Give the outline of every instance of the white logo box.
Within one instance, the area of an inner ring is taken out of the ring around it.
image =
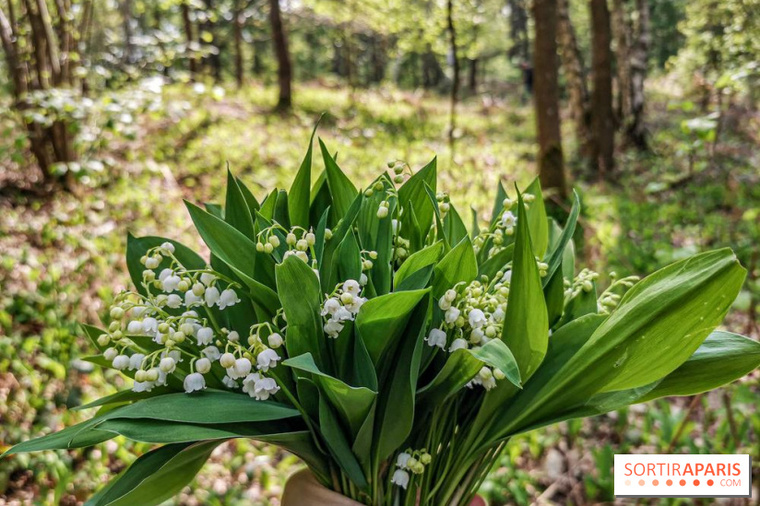
[[[751,469],[751,455],[733,454],[728,455],[710,454],[703,455],[695,454],[615,454],[614,459],[614,493],[616,497],[703,497],[707,498],[728,497],[751,497],[752,482]]]

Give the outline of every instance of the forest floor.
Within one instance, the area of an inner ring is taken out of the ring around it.
[[[127,232],[167,236],[201,249],[180,199],[209,203],[220,200],[227,165],[260,196],[275,186],[286,186],[298,167],[315,122],[325,110],[318,132],[331,150],[338,152],[340,166],[360,183],[368,183],[392,160],[404,160],[417,169],[437,154],[442,186],[459,206],[469,204],[486,218],[498,181],[525,186],[535,174],[533,114],[520,98],[469,97],[459,108],[453,151],[447,143],[448,102],[445,98],[384,88],[354,92],[318,85],[298,87],[294,114],[283,116],[270,113],[275,90],[257,85],[220,94],[183,85],[165,88],[162,109],[141,115],[135,138],[115,137],[99,155],[108,162],[106,171],[85,176],[79,189],[44,197],[5,188],[0,194],[0,422],[0,449],[83,418],[86,414],[65,410],[125,386],[118,375],[95,370],[80,358],[92,351],[80,334],[76,322],[97,323],[109,299],[129,282],[123,258]],[[619,152],[617,184],[599,184],[575,176],[574,183],[584,203],[582,249],[589,267],[602,273],[644,274],[681,257],[709,248],[732,246],[751,274],[725,326],[758,337],[760,210],[760,156],[757,115],[727,113],[717,145],[700,140],[686,122],[704,115],[664,85],[651,92],[651,153]],[[482,490],[493,504],[529,504],[534,502],[586,504],[612,500],[612,454],[637,451],[744,452],[760,463],[759,379],[757,373],[740,383],[694,399],[660,401],[584,421],[572,421],[515,438]],[[112,441],[88,450],[24,455],[0,462],[0,504],[78,504],[109,475],[122,469],[145,445],[121,445]],[[172,504],[209,505],[276,504],[284,480],[296,464],[296,459],[260,445],[240,441],[222,445],[190,488]],[[574,174],[582,171],[573,158],[572,126],[565,122],[566,153]],[[22,187],[27,173],[14,177]]]

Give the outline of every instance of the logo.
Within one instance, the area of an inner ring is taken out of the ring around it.
[[[615,454],[614,459],[614,492],[616,497],[705,497],[709,498],[726,497],[751,497],[752,480],[750,455],[725,455],[709,454],[705,455],[663,454],[646,455],[640,454]]]

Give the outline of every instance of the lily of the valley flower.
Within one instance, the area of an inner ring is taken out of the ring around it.
[[[402,469],[397,469],[394,473],[390,482],[405,489],[407,489],[410,480],[410,476],[408,472]]]
[[[272,349],[267,349],[258,354],[257,359],[257,368],[260,370],[265,372],[272,368],[276,367],[277,363],[280,359],[280,358],[276,351]]]
[[[228,288],[223,291],[220,296],[218,303],[219,309],[224,309],[227,307],[232,306],[240,302],[240,300],[236,292],[232,288]]]
[[[447,339],[446,337],[446,333],[440,329],[435,328],[430,331],[428,336],[425,339],[429,346],[433,347],[437,346],[443,349],[445,348]]]
[[[205,380],[202,374],[196,372],[187,375],[184,380],[183,385],[186,393],[189,393],[202,390],[206,388]]]

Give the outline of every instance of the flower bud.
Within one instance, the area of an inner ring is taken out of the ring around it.
[[[117,306],[115,306],[110,310],[110,314],[111,318],[116,319],[121,319],[124,315],[124,311],[121,307]]]
[[[147,281],[145,282],[150,282],[154,281],[156,276],[154,271],[152,270],[144,270],[142,274],[143,280]]]
[[[284,341],[282,337],[279,333],[272,333],[267,337],[267,341],[270,348],[274,348],[274,349],[278,348],[282,345]]]
[[[220,364],[225,368],[229,368],[234,366],[235,362],[235,358],[233,354],[231,353],[224,353],[220,358]]]
[[[325,229],[324,235],[325,239],[326,240],[330,240],[332,237],[332,231],[329,229]]]
[[[195,363],[195,370],[200,373],[204,374],[208,373],[211,369],[211,363],[209,359],[204,357],[199,359]]]
[[[343,304],[350,304],[353,302],[354,298],[352,294],[347,292],[345,292],[341,294],[340,299]]]
[[[113,361],[118,354],[118,352],[115,348],[111,347],[111,348],[106,349],[103,354],[104,358],[108,361]]]
[[[169,374],[173,372],[176,367],[176,363],[174,359],[170,357],[162,358],[159,364],[159,368],[163,373]]]
[[[274,250],[274,246],[272,244],[268,243],[264,245],[264,252],[268,254],[271,254],[273,251]]]
[[[305,235],[307,243],[309,246],[313,246],[315,244],[316,240],[315,234],[311,232],[310,232],[308,233]]]
[[[157,381],[159,377],[159,373],[158,369],[154,368],[149,369],[151,370],[146,371],[146,381],[151,381],[149,382]]]
[[[291,246],[292,246],[297,243],[297,239],[294,233],[291,232],[287,234],[286,239],[286,243]],[[271,242],[271,237],[270,240]]]
[[[308,242],[304,239],[301,239],[297,241],[296,245],[296,249],[300,251],[305,251],[307,250],[309,246]]]
[[[278,236],[273,234],[268,238],[268,242],[272,247],[276,248],[280,246],[280,241]]]
[[[257,242],[256,245],[256,250],[259,252],[264,252],[264,250],[265,248],[263,243],[259,242]]]
[[[147,372],[141,369],[137,371],[136,372],[134,378],[136,382],[142,382],[146,381]]]
[[[389,211],[387,207],[381,207],[383,206],[379,207],[377,212],[377,216],[379,219],[383,219],[387,217],[389,213]]]
[[[177,289],[182,292],[186,292],[190,289],[191,285],[189,281],[184,279],[179,282]]]
[[[99,346],[104,347],[108,345],[110,341],[110,335],[109,337],[106,333],[102,334],[97,338],[97,342]]]

